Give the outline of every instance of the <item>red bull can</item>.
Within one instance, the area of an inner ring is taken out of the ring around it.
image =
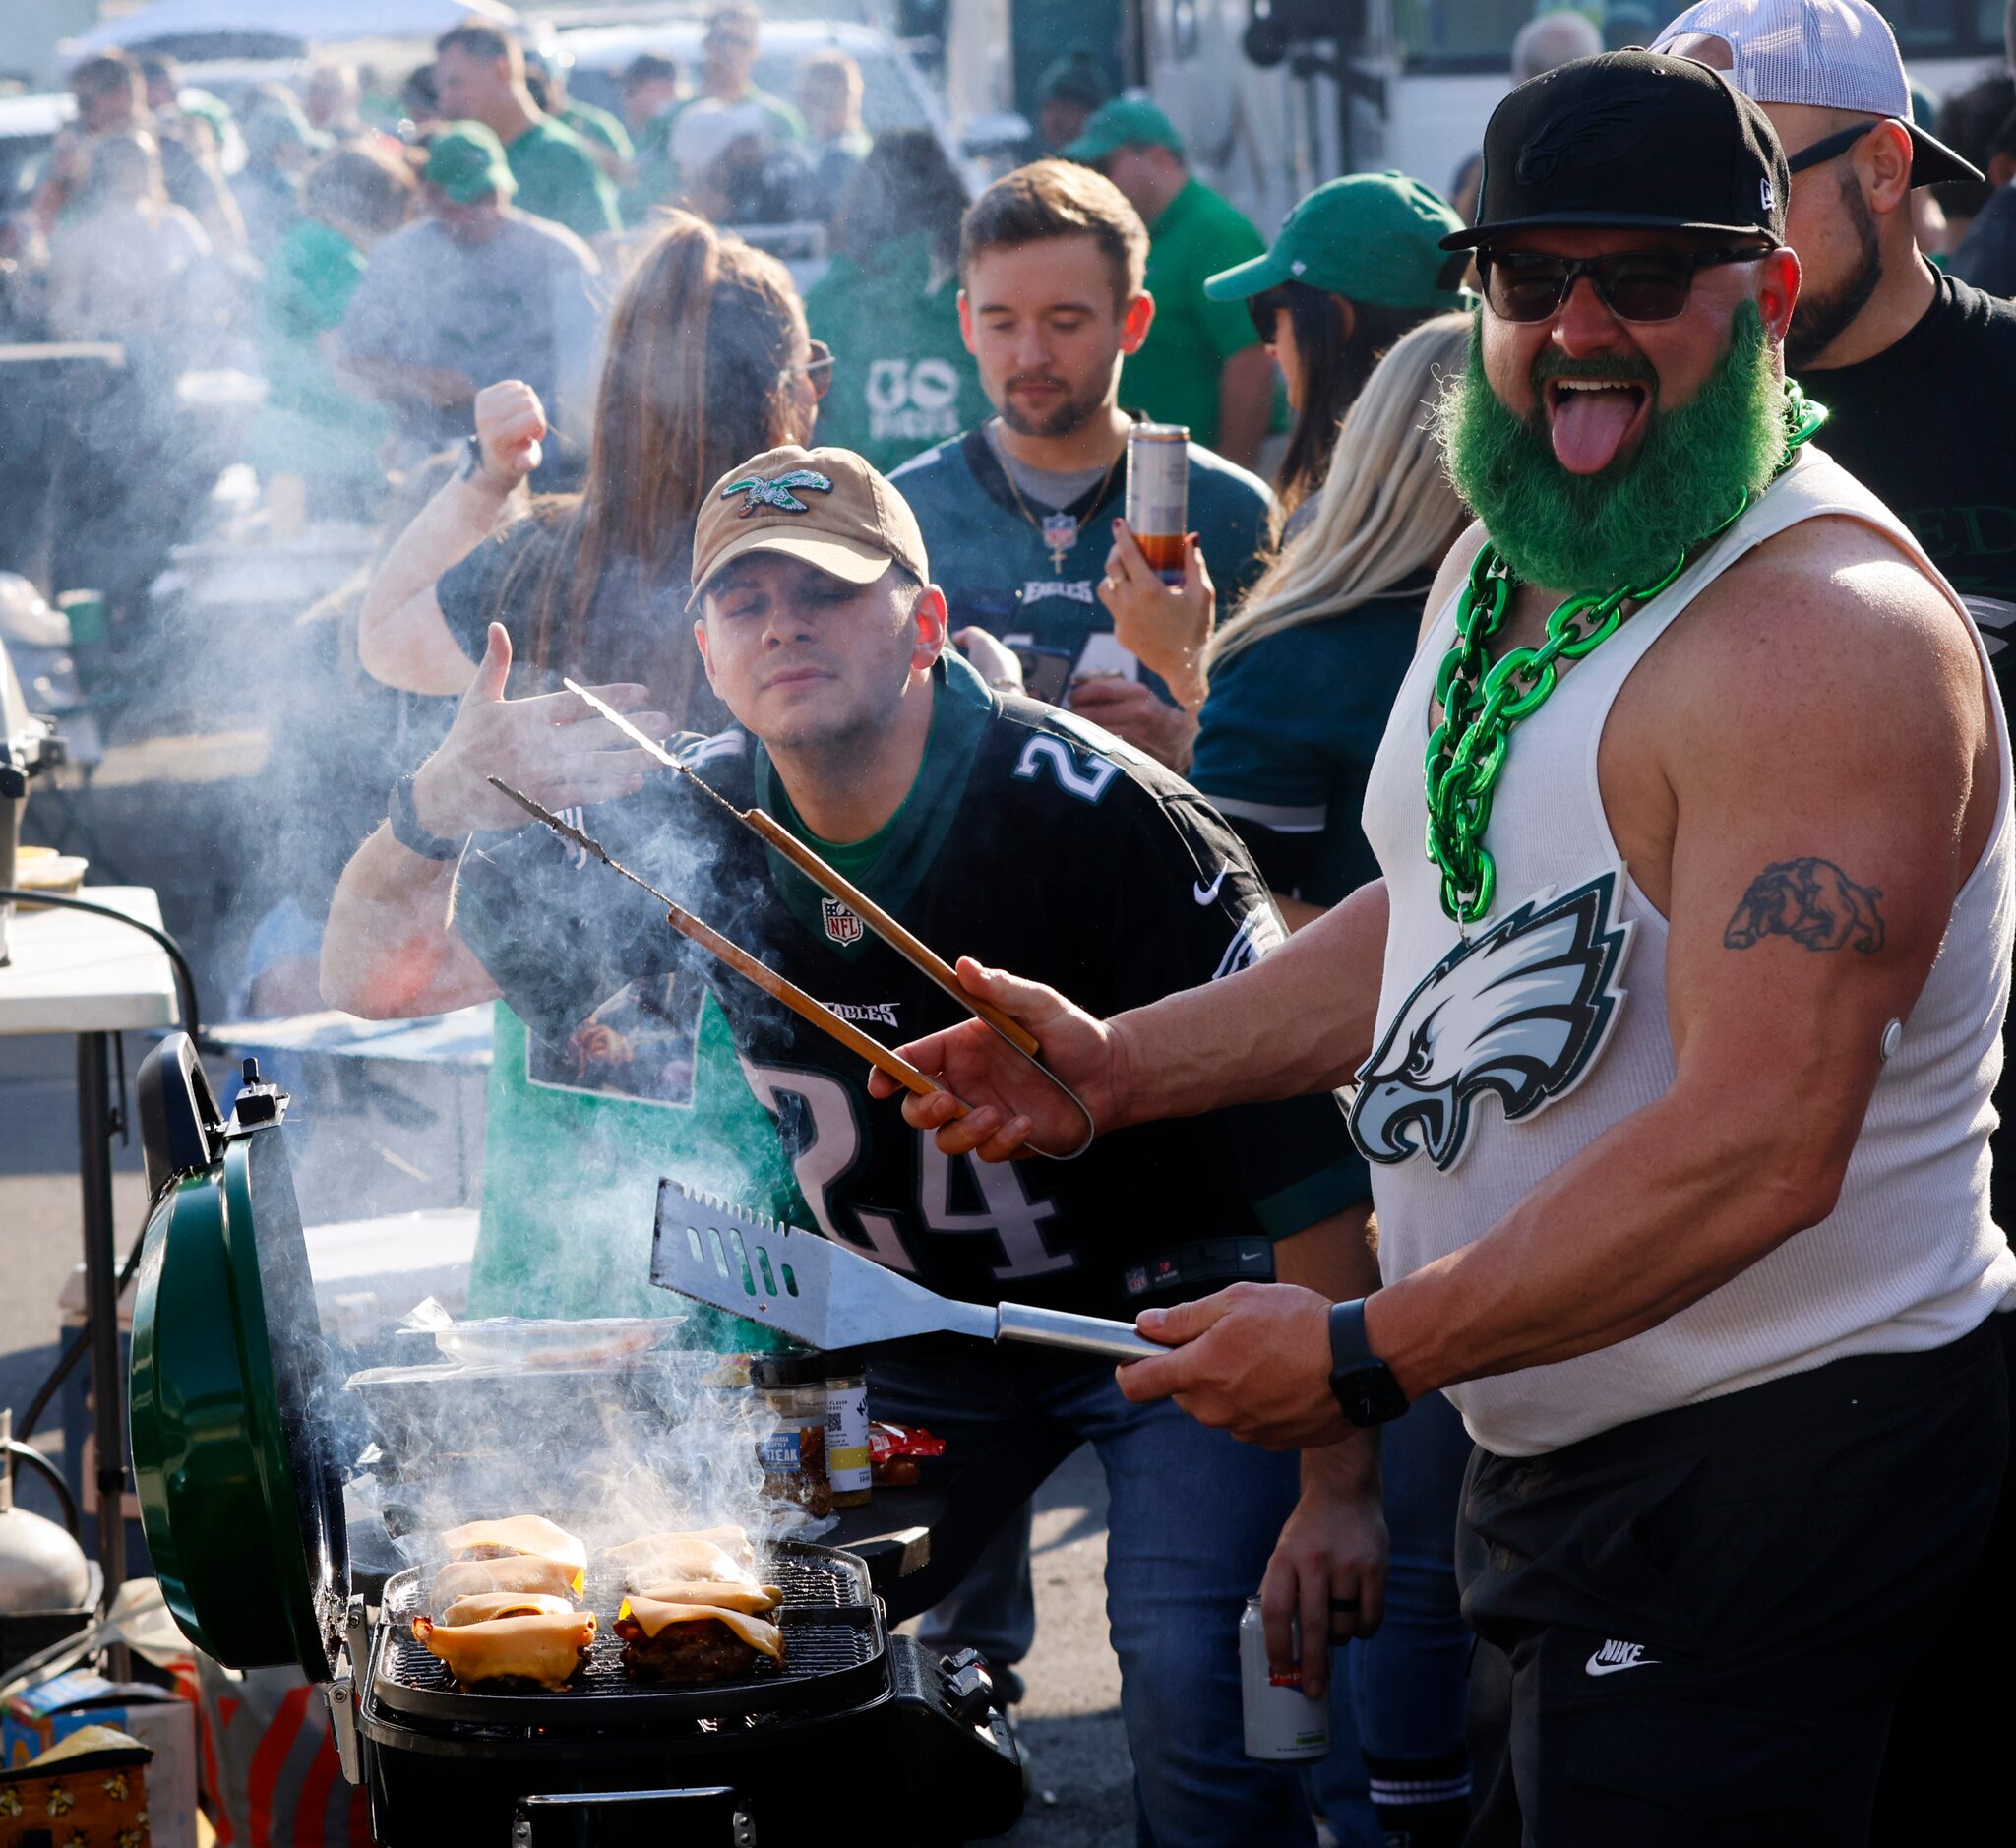
[[[1125,518],[1150,567],[1168,584],[1182,583],[1184,568],[1184,542],[1188,529],[1188,445],[1190,433],[1186,426],[1137,422],[1130,427],[1128,438]]]
[[[1318,1759],[1328,1755],[1331,1741],[1328,1695],[1313,1698],[1303,1692],[1299,1675],[1300,1622],[1293,1624],[1299,1671],[1276,1677],[1268,1661],[1260,1597],[1255,1595],[1248,1599],[1239,1630],[1243,1696],[1244,1748],[1247,1756],[1259,1760],[1292,1761]]]

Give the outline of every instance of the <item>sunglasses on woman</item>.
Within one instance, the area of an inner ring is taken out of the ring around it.
[[[1264,344],[1271,344],[1275,341],[1278,317],[1288,307],[1288,297],[1284,289],[1277,287],[1265,290],[1247,298],[1246,305],[1258,339]]]
[[[1508,322],[1533,323],[1550,320],[1566,300],[1578,277],[1588,277],[1599,297],[1615,316],[1627,322],[1650,323],[1674,319],[1685,308],[1696,272],[1706,268],[1759,260],[1776,247],[1756,245],[1696,250],[1671,249],[1614,252],[1591,258],[1571,258],[1532,252],[1479,253],[1486,299],[1494,314]]]
[[[835,357],[828,345],[821,339],[810,339],[808,343],[808,361],[803,365],[793,369],[793,373],[806,377],[816,400],[824,400],[830,388]]]

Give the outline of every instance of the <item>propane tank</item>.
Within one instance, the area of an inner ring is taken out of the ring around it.
[[[0,1615],[78,1610],[91,1599],[91,1575],[86,1556],[77,1541],[56,1522],[13,1506],[12,1469],[7,1449],[12,1438],[12,1409],[0,1409]]]

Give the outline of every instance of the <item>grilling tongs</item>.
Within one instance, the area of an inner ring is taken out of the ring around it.
[[[793,1228],[669,1178],[659,1183],[651,1282],[721,1310],[759,1322],[812,1348],[825,1351],[946,1331],[992,1341],[1012,1340],[1093,1354],[1125,1362],[1168,1351],[1124,1323],[1017,1304],[974,1305],[941,1296],[830,1240]]]
[[[765,841],[831,897],[850,908],[867,927],[959,1006],[984,1022],[1034,1070],[1068,1096],[1084,1120],[1085,1133],[1076,1149],[1059,1154],[1039,1149],[1033,1151],[1059,1160],[1073,1159],[1089,1146],[1096,1133],[1090,1111],[1069,1087],[1040,1060],[1038,1039],[1010,1016],[971,994],[961,985],[954,968],[761,808],[739,809],[683,763],[590,691],[570,678],[562,684],[639,747],[686,779],[739,824]]]

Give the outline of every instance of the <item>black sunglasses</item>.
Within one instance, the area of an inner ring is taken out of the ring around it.
[[[1275,339],[1278,317],[1289,306],[1286,290],[1277,286],[1262,291],[1247,298],[1246,305],[1258,339],[1264,344],[1271,344]]]
[[[1619,320],[1654,323],[1676,318],[1685,307],[1695,273],[1704,268],[1754,261],[1768,255],[1775,246],[1751,246],[1696,250],[1671,249],[1614,252],[1583,260],[1529,252],[1479,253],[1486,302],[1500,320],[1531,324],[1552,318],[1567,298],[1579,277],[1588,276],[1600,299]]]
[[[1824,137],[1788,157],[1788,174],[1796,174],[1831,160],[1855,145],[1888,118],[1881,118],[1846,128]]]

